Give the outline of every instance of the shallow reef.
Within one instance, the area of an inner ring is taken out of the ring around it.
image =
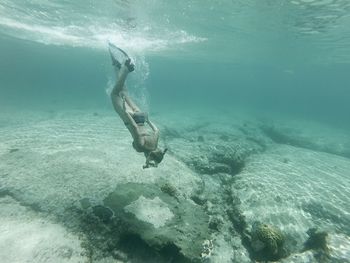
[[[78,111],[58,113],[49,118],[42,116],[36,122],[34,117],[20,117],[31,121],[2,127],[3,135],[0,139],[0,208],[13,207],[30,210],[30,217],[57,224],[71,235],[69,239],[62,239],[62,246],[71,248],[49,256],[45,251],[47,259],[58,257],[74,258],[81,253],[80,259],[95,263],[116,262],[161,262],[240,262],[244,263],[273,261],[286,263],[297,262],[344,262],[349,258],[350,248],[348,208],[348,198],[350,161],[342,156],[290,145],[288,141],[276,141],[261,128],[261,123],[255,119],[220,120],[214,125],[206,121],[196,126],[178,119],[175,126],[164,121],[166,128],[162,129],[166,134],[161,144],[169,149],[165,159],[157,169],[142,169],[144,158],[133,151],[127,131],[113,121],[115,116],[108,112],[98,111],[99,119],[93,114]],[[39,246],[28,254],[28,258],[42,254],[44,247]],[[33,226],[22,217],[18,217],[24,229]],[[5,206],[9,199],[13,199],[16,205]],[[69,240],[75,240],[74,246],[68,246]]]

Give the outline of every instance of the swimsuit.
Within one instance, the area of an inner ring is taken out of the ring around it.
[[[141,112],[136,112],[138,113],[134,113],[132,116],[132,117],[134,120],[136,124],[144,124],[146,119],[146,117],[145,113]]]

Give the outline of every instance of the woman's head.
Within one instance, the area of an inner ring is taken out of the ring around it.
[[[167,150],[166,148],[163,152],[161,149],[157,148],[156,150],[150,152],[149,157],[153,160],[158,164],[162,161]]]
[[[157,148],[156,150],[149,152],[147,156],[146,165],[145,164],[144,168],[153,167],[157,167],[158,164],[163,160],[164,156],[167,151],[167,149],[166,148],[163,152],[161,149]]]

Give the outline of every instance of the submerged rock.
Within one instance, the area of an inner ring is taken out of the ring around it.
[[[100,205],[99,205],[92,207],[93,214],[99,218],[102,222],[106,222],[105,223],[110,221],[113,215],[113,213],[110,209]]]
[[[160,187],[160,188],[162,192],[167,194],[172,197],[177,198],[178,192],[176,188],[171,184],[170,183],[166,183],[164,184]]]
[[[310,228],[307,232],[308,236],[309,234],[309,239],[305,242],[304,247],[305,245],[305,250],[312,249],[317,249],[328,250],[327,243],[327,239],[328,233],[324,231],[320,231],[316,228]]]
[[[272,124],[270,123],[262,125],[261,128],[265,135],[278,144],[286,144],[301,148],[310,149],[316,151],[324,152],[338,155],[349,158],[350,156],[350,138],[349,134],[346,130],[338,129],[320,123],[307,121],[307,123],[304,121],[281,120]]]
[[[209,235],[208,223],[209,219],[201,207],[188,200],[184,199],[178,201],[168,194],[163,192],[157,186],[135,183],[125,183],[118,186],[104,201],[104,205],[113,211],[116,220],[121,221],[129,226],[124,231],[123,235],[137,235],[152,248],[158,251],[165,251],[174,253],[174,257],[179,256],[183,256],[185,260],[195,261],[200,259],[203,248],[203,242],[208,239]]]

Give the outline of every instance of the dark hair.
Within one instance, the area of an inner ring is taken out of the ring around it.
[[[146,119],[145,113],[141,112],[137,112],[133,114],[132,117],[136,123],[137,124],[144,124]]]
[[[165,154],[167,151],[167,149],[166,149],[163,151],[159,149],[153,151],[151,151],[149,155],[151,159],[155,161],[155,162],[159,164],[163,159]]]

